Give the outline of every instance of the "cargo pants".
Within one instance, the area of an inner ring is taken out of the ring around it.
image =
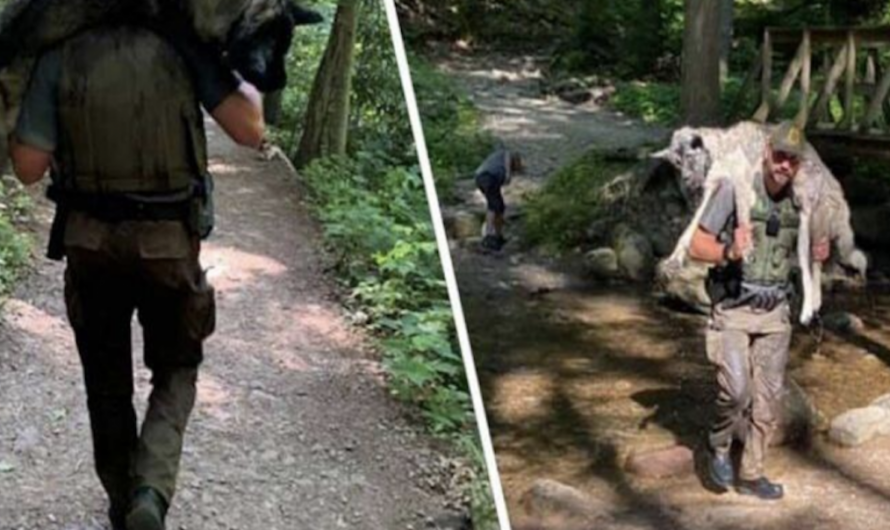
[[[708,359],[717,367],[718,391],[716,417],[709,434],[710,447],[717,453],[728,453],[734,437],[741,439],[744,447],[738,476],[743,480],[754,480],[764,476],[764,464],[766,452],[779,421],[779,408],[784,390],[785,371],[788,360],[791,337],[790,308],[788,302],[783,302],[771,311],[765,312],[746,306],[729,309],[714,308],[706,337]]]
[[[68,263],[65,278],[66,307],[83,367],[97,473],[112,503],[126,503],[134,489],[144,486],[154,487],[169,504],[174,494],[186,425],[195,402],[198,367],[203,358],[202,341],[213,332],[215,324],[214,290],[208,285],[198,260],[199,241],[189,234],[182,223],[174,221],[126,221],[113,224],[101,222],[85,214],[73,213],[66,226],[65,242]],[[152,371],[152,388],[144,421],[139,433],[133,402],[134,385],[130,323],[135,312],[143,329],[145,365]]]

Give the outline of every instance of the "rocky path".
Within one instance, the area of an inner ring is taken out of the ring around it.
[[[172,506],[168,528],[185,530],[406,529],[430,527],[428,519],[442,514],[454,492],[448,487],[450,460],[407,419],[406,411],[386,394],[379,360],[338,305],[323,260],[317,227],[307,213],[297,182],[280,161],[268,161],[235,146],[213,126],[210,130],[212,172],[217,176],[217,231],[203,249],[202,260],[218,293],[218,329],[206,345],[197,404],[187,434],[179,491]],[[88,421],[80,369],[62,302],[62,266],[40,259],[0,313],[0,530],[94,530],[105,528],[103,493],[93,471]],[[144,409],[149,375],[139,359],[137,409]],[[35,232],[41,239],[47,228],[49,208],[41,202]]]
[[[502,255],[480,255],[472,241],[450,242],[513,529],[706,530],[860,530],[890,527],[890,439],[878,437],[855,448],[838,448],[820,431],[804,446],[774,448],[768,464],[769,475],[787,485],[787,499],[777,503],[763,503],[730,493],[718,495],[704,489],[694,470],[691,454],[699,447],[715,398],[714,375],[704,355],[704,316],[680,313],[657,303],[647,288],[598,283],[582,276],[572,260],[557,260],[526,252],[513,242]],[[526,153],[531,170],[508,199],[508,207],[521,209],[523,191],[537,187],[552,171],[590,147],[633,148],[664,133],[593,107],[574,108],[564,102],[537,97],[537,63],[530,58],[463,57],[442,62],[486,114],[485,126],[508,145]],[[828,334],[820,345],[804,329],[797,332],[789,372],[806,392],[823,420],[872,401],[890,390],[890,296],[841,293],[827,296],[827,311],[851,310],[862,318],[863,328],[855,334]],[[628,471],[628,462],[652,450],[659,455],[642,474]],[[455,208],[478,210],[482,200],[465,184],[464,203]],[[516,241],[520,215],[512,221],[512,240]]]

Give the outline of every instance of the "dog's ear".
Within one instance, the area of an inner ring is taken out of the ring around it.
[[[294,26],[317,24],[324,20],[322,16],[317,12],[303,7],[293,2],[288,1],[289,13]]]

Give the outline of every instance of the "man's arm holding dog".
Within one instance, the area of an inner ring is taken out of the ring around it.
[[[750,248],[752,241],[752,232],[750,226],[741,226],[734,228],[732,242],[726,243],[719,240],[718,234],[722,232],[729,222],[735,210],[734,192],[730,184],[722,183],[715,192],[706,206],[699,223],[694,232],[690,243],[689,256],[694,260],[717,264],[728,261],[736,261],[742,259],[746,251]]]

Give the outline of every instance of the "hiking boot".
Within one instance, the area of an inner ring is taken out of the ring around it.
[[[776,500],[781,499],[784,495],[784,490],[782,484],[773,483],[764,477],[753,480],[739,480],[736,485],[736,490],[739,494],[753,496],[757,497],[763,500]]]
[[[713,484],[725,490],[729,488],[733,483],[734,475],[731,460],[728,453],[720,453],[714,452],[709,455],[708,467],[709,477]]]
[[[164,522],[167,509],[166,502],[157,491],[149,487],[142,487],[137,490],[133,497],[130,510],[126,518],[126,530],[165,530]]]

